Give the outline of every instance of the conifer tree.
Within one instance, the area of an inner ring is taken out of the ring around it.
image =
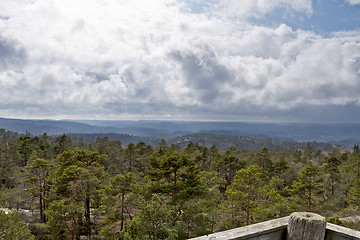
[[[305,208],[308,211],[314,211],[315,205],[319,200],[319,194],[322,193],[323,189],[321,184],[323,180],[320,174],[320,169],[310,161],[309,161],[307,165],[300,170],[299,179],[297,182],[296,179],[293,183],[291,193],[292,191],[292,199],[295,204],[301,209]]]
[[[131,220],[133,212],[128,208],[134,208],[135,203],[134,194],[136,191],[136,177],[134,173],[130,172],[123,174],[119,174],[112,178],[109,186],[105,188],[103,202],[106,215],[106,222],[107,226],[102,229],[102,234],[108,238],[118,236],[123,229],[124,231],[126,219]],[[115,228],[111,231],[110,227]],[[120,225],[120,227],[116,227],[116,225]]]
[[[341,163],[339,159],[337,157],[333,156],[326,158],[326,163],[324,167],[325,173],[329,174],[328,175],[329,182],[330,188],[330,196],[334,196],[336,183],[338,182],[340,175],[339,167]]]
[[[50,204],[49,208],[47,212],[49,216],[50,224],[53,225],[58,232],[67,232],[79,239],[82,234],[84,234],[89,237],[91,236],[91,225],[90,210],[91,206],[96,207],[93,203],[98,192],[102,185],[102,181],[105,176],[104,170],[101,164],[104,160],[104,158],[96,152],[92,152],[84,150],[76,151],[69,150],[61,154],[57,159],[57,168],[54,173],[53,192],[53,200]],[[59,225],[60,221],[64,224]]]
[[[239,170],[235,175],[234,182],[230,185],[226,191],[226,195],[228,198],[223,204],[230,207],[230,209],[234,214],[238,214],[245,213],[245,219],[244,221],[246,225],[249,225],[252,219],[257,207],[259,207],[263,201],[265,197],[265,193],[262,187],[264,186],[265,180],[265,175],[261,168],[257,165],[252,165],[247,168]]]
[[[22,219],[22,217],[19,212],[14,211],[7,213],[3,212],[5,211],[0,210],[0,239],[10,240],[15,239],[19,239],[34,240],[35,238],[31,233],[29,229]]]
[[[42,158],[38,158],[34,156],[26,167],[25,175],[29,176],[28,177],[28,182],[30,182],[31,186],[30,190],[33,196],[38,198],[39,206],[40,218],[40,222],[46,223],[46,217],[44,213],[47,206],[46,201],[47,196],[49,191],[48,177],[50,169],[52,165],[49,161]]]
[[[164,202],[162,203],[170,206],[172,210],[172,225],[176,225],[184,215],[189,214],[188,201],[200,198],[206,191],[205,185],[201,181],[201,177],[200,172],[193,159],[188,156],[188,155],[176,152],[170,149],[164,153],[160,148],[160,151],[156,152],[150,156],[149,165],[148,176],[150,180],[149,189],[151,196],[156,195],[160,195]]]

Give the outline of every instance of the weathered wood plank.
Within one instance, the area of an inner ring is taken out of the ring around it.
[[[360,240],[360,232],[355,230],[343,227],[338,225],[327,223],[326,229],[327,227],[326,235],[325,239],[328,240]]]
[[[193,240],[246,240],[244,239],[253,240],[283,240],[286,233],[286,227],[288,223],[289,216],[277,219],[259,223],[251,225],[230,230],[211,234],[204,236],[191,239]]]
[[[215,233],[200,237],[194,238],[191,240],[257,240],[282,240],[286,239],[287,229],[288,223],[290,218],[289,216],[283,218],[272,220],[251,225],[243,227],[221,232]],[[326,227],[325,240],[360,240],[360,232],[355,230],[328,223],[326,223]],[[315,239],[312,235],[309,239]]]
[[[302,212],[295,212],[290,215],[290,217],[287,229],[287,240],[325,240],[326,223],[326,219],[322,216],[314,213]]]

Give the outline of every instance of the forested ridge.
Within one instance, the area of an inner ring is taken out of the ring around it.
[[[185,239],[289,215],[292,211],[312,211],[327,217],[328,221],[360,230],[360,222],[346,222],[341,218],[360,214],[360,152],[358,144],[348,150],[334,148],[322,151],[316,147],[316,143],[310,143],[291,150],[263,147],[257,150],[252,150],[238,146],[227,148],[195,142],[188,138],[185,146],[174,145],[163,140],[155,147],[143,142],[136,142],[123,145],[119,140],[110,140],[107,136],[95,138],[92,143],[65,135],[54,137],[46,135],[35,136],[28,134],[22,135],[0,129],[0,177],[1,181],[0,208],[16,210],[8,213],[0,210],[0,238],[7,239]]]
[[[308,142],[298,142],[293,140],[270,137],[264,135],[250,136],[226,135],[207,133],[188,134],[183,136],[153,137],[142,137],[125,134],[116,134],[112,133],[108,134],[68,134],[70,138],[77,142],[90,143],[96,141],[97,138],[102,138],[106,137],[110,140],[119,140],[123,145],[127,145],[130,143],[143,142],[154,147],[158,146],[163,139],[170,145],[174,144],[185,148],[189,141],[210,148],[213,144],[220,148],[231,149],[229,148],[246,149],[259,151],[266,146],[271,151],[278,149],[289,151],[292,150],[303,149],[307,146]],[[329,151],[336,147],[340,149],[346,148],[347,147],[340,144],[336,144],[312,141],[311,143],[313,150]]]

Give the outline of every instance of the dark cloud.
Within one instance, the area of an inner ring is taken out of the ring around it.
[[[96,79],[96,81],[101,82],[99,81],[107,80],[109,79],[109,75],[105,72],[86,72],[86,74],[88,77]]]
[[[358,122],[358,119],[360,119],[360,108],[359,103],[354,102],[344,105],[333,105],[335,104],[318,106],[312,105],[302,105],[286,111],[282,111],[278,112],[278,115],[273,114],[270,116],[274,119],[280,117],[285,120],[293,121],[308,122],[331,122],[335,123],[340,122],[354,122],[352,123]]]
[[[318,106],[306,104],[289,109],[283,110],[261,106],[248,105],[230,109],[229,110],[227,105],[223,111],[218,111],[216,115],[212,110],[198,112],[194,111],[193,113],[199,119],[203,118],[216,120],[243,121],[261,121],[265,122],[272,121],[294,122],[333,123],[358,123],[358,119],[360,119],[360,108],[358,103],[353,102],[345,105],[330,105]]]
[[[187,86],[194,90],[195,94],[199,94],[200,98],[203,103],[208,103],[214,101],[222,95],[223,91],[223,85],[227,83],[233,79],[232,74],[227,67],[219,63],[218,59],[216,57],[215,53],[211,51],[204,47],[201,53],[197,54],[192,52],[185,52],[173,51],[170,55],[177,61],[181,64],[183,73],[186,79]]]
[[[26,52],[24,48],[18,46],[20,45],[14,41],[11,41],[0,36],[0,70],[3,70],[7,68],[13,68],[13,67],[17,68],[23,64],[25,64],[24,63],[26,59]]]

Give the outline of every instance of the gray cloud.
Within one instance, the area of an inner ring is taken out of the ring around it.
[[[208,49],[207,46],[201,46],[199,47],[203,52],[201,55],[190,52],[186,52],[182,53],[178,51],[175,51],[170,54],[173,58],[181,64],[181,68],[185,78],[186,85],[190,87],[195,93],[193,97],[195,98],[199,97],[201,103],[206,104],[212,103],[214,101],[218,98],[223,98],[223,86],[232,80],[231,72],[223,65],[219,63],[216,57],[215,53]]]
[[[17,43],[8,39],[2,38],[0,34],[0,70],[3,70],[9,68],[13,68],[17,69],[18,68],[25,63],[26,59],[26,53],[24,48],[23,48]]]

